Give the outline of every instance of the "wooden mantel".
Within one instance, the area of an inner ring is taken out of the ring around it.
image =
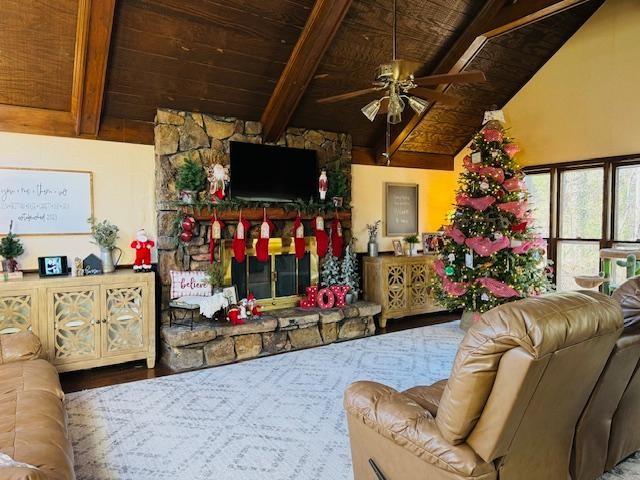
[[[213,215],[213,208],[209,207],[189,206],[185,204],[182,208],[183,213],[192,215],[196,221],[210,221]],[[295,220],[298,214],[297,210],[288,210],[278,207],[271,207],[266,209],[266,215],[269,220]],[[259,221],[263,219],[264,212],[262,208],[246,208],[242,210],[242,217],[250,221]],[[337,211],[328,209],[324,216],[332,219],[337,217],[340,221],[350,221],[352,216],[350,210],[339,210]],[[240,211],[238,210],[224,210],[218,212],[218,218],[225,222],[238,220]],[[301,212],[301,220],[311,220],[318,214],[310,214]]]

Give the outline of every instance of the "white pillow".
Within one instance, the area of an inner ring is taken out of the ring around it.
[[[171,298],[173,299],[186,296],[210,296],[212,291],[211,285],[206,282],[206,272],[202,271],[190,271],[186,272],[180,271],[170,271],[171,283]]]

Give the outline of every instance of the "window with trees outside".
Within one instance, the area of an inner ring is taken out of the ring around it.
[[[599,249],[622,246],[640,248],[640,156],[620,157],[525,168],[527,185],[536,229],[548,242],[548,258],[554,262],[555,282],[559,291],[579,289],[573,278],[577,275],[594,275],[600,271]],[[625,270],[617,267],[614,271],[614,280],[617,284],[624,280]]]

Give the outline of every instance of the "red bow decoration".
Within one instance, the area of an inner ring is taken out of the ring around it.
[[[528,223],[529,222],[520,222],[522,223],[515,224],[510,227],[510,230],[515,233],[524,233],[526,230]]]
[[[479,211],[484,211],[496,202],[495,197],[489,196],[474,198],[469,197],[463,194],[459,194],[456,198],[457,203],[462,206],[469,206]]]
[[[521,179],[517,177],[513,177],[503,182],[505,183],[502,184],[502,185],[504,189],[510,192],[512,192],[519,191],[523,189],[524,185]]]
[[[462,231],[461,231],[457,228],[450,225],[446,227],[445,227],[444,231],[445,235],[446,235],[453,239],[457,244],[462,245],[465,241],[466,238]]]
[[[505,283],[493,278],[485,277],[477,280],[477,282],[491,292],[495,296],[501,298],[508,298],[517,296],[521,296],[514,288],[509,286]]]
[[[520,151],[520,149],[518,145],[513,143],[508,143],[504,148],[506,154],[511,158]]]
[[[225,226],[223,222],[217,219],[217,211],[215,211],[211,221],[210,243],[209,247],[210,259],[210,263],[213,263],[215,259],[215,250],[217,241],[221,240],[222,236],[222,231]]]
[[[483,131],[484,140],[487,142],[502,142],[504,137],[503,138],[503,134],[500,130],[494,129],[487,129]]]
[[[487,238],[479,237],[468,238],[465,242],[467,246],[473,250],[479,255],[483,257],[487,257],[509,246],[510,244],[509,238],[503,236],[503,237],[493,241]]]

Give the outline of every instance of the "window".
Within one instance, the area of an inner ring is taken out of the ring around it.
[[[534,219],[534,230],[544,238],[549,238],[550,234],[550,224],[551,186],[551,175],[548,171],[544,173],[534,173],[526,175],[525,180],[530,196],[529,201],[532,208]]]
[[[640,157],[618,157],[581,162],[525,168],[526,175],[525,179],[530,195],[530,200],[537,231],[549,241],[548,256],[555,264],[557,290],[571,290],[579,288],[573,278],[578,275],[596,275],[600,270],[599,249],[617,246],[628,248],[640,248]],[[618,284],[625,280],[624,268],[614,268],[613,281]]]

